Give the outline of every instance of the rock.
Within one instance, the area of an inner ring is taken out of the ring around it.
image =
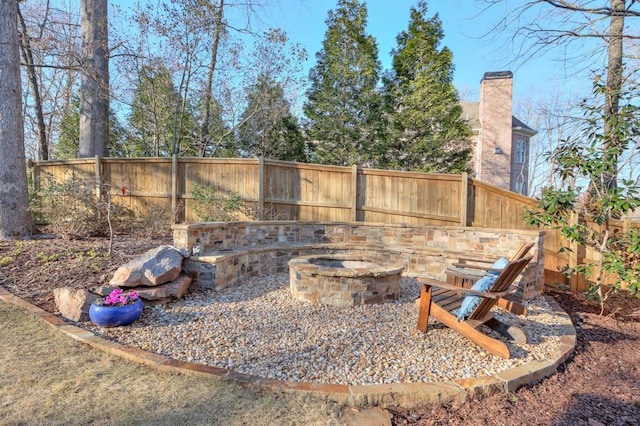
[[[190,286],[192,279],[187,276],[179,276],[176,280],[153,287],[138,287],[131,289],[136,291],[141,299],[148,301],[155,301],[169,298],[172,299],[181,299]]]
[[[360,409],[356,408],[352,408],[345,410],[341,418],[342,423],[347,426],[355,426],[364,424],[374,426],[392,426],[391,418],[391,414],[386,410],[380,407],[374,407],[372,408],[366,408]]]
[[[118,287],[113,287],[105,285],[101,285],[92,289],[91,292],[99,296],[104,296],[102,297],[109,295],[113,290],[117,288]]]
[[[61,287],[53,290],[54,297],[57,308],[61,315],[70,320],[80,322],[89,320],[89,316],[88,314],[90,305],[97,299],[97,296],[84,289],[74,289],[67,287]]]
[[[110,286],[125,287],[150,286],[156,286],[176,279],[179,275],[182,269],[182,263],[183,257],[180,251],[168,245],[165,245],[148,251],[141,256],[119,267],[112,278],[109,283]]]

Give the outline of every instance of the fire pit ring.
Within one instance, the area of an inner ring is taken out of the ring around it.
[[[311,302],[343,307],[390,302],[396,300],[400,294],[401,275],[404,269],[404,264],[368,256],[345,254],[327,254],[296,257],[289,261],[290,275],[290,288],[292,296],[297,299]]]

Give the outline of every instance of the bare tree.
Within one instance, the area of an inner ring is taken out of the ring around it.
[[[27,157],[41,159],[57,157],[57,142],[62,119],[69,110],[73,95],[77,94],[78,84],[79,62],[81,55],[80,10],[59,8],[60,2],[52,2],[48,0],[24,0],[19,3],[19,19],[23,72],[23,96],[25,127],[25,147]]]
[[[81,19],[83,43],[82,50],[80,102],[79,157],[108,156],[109,116],[109,81],[108,14],[107,0],[81,0]]]
[[[21,53],[27,69],[28,78],[33,92],[34,102],[34,107],[37,119],[38,155],[38,160],[48,160],[48,152],[47,133],[44,119],[43,106],[35,65],[33,50],[31,44],[31,38],[29,34],[25,20],[18,5],[18,16],[20,24],[20,30],[19,34]],[[48,16],[48,4],[45,13]]]
[[[625,79],[624,70],[624,42],[640,39],[639,25],[624,25],[629,18],[640,18],[640,4],[635,0],[530,0],[510,11],[494,29],[502,29],[509,28],[514,30],[514,40],[519,40],[518,57],[523,60],[528,56],[533,56],[551,48],[563,47],[568,51],[586,51],[579,49],[567,49],[569,45],[586,41],[599,40],[606,45],[603,71],[593,70],[597,79],[606,73],[606,79],[603,92],[605,98],[604,107],[604,148],[610,158],[604,158],[615,163],[618,159],[616,149],[621,143],[614,129],[614,123],[620,112],[620,101]],[[605,173],[603,182],[594,184],[607,188],[615,187],[617,174],[616,170]],[[598,54],[591,51],[586,56],[569,58],[581,60],[593,67]],[[490,7],[506,0],[483,0]],[[639,70],[626,70],[631,73],[635,73]],[[588,57],[588,61],[583,60]]]
[[[212,118],[211,112],[213,101],[213,80],[218,58],[218,50],[223,30],[224,32],[223,21],[223,16],[224,0],[218,0],[218,4],[214,11],[213,41],[211,49],[211,57],[207,72],[207,80],[204,88],[203,101],[205,110],[201,128],[201,144],[200,155],[204,156],[206,149],[210,142],[210,130]]]
[[[554,165],[549,160],[549,154],[557,148],[559,141],[566,140],[579,134],[579,125],[582,121],[581,112],[575,111],[577,102],[570,97],[555,91],[550,91],[539,96],[519,102],[516,107],[516,115],[539,132],[531,140],[528,157],[529,161],[528,175],[529,187],[529,195],[533,197],[539,197],[543,188],[557,186],[557,176],[553,173]]]
[[[17,17],[18,4],[17,0],[0,0],[0,59],[0,94],[0,156],[0,179],[2,183],[0,187],[0,239],[5,239],[28,236],[33,232],[33,222],[31,216],[28,212],[28,196],[23,134],[22,102]]]

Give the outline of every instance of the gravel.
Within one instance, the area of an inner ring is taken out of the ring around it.
[[[569,318],[557,316],[543,297],[527,300],[528,317],[519,317],[494,307],[496,316],[505,323],[522,327],[528,337],[528,344],[507,343],[513,357],[508,360],[489,354],[459,334],[431,319],[429,331],[425,334],[416,330],[417,310],[415,299],[419,294],[420,285],[414,278],[403,278],[401,297],[392,303],[344,308],[325,305],[315,305],[295,299],[290,295],[288,273],[251,278],[219,292],[201,289],[191,289],[184,299],[167,304],[145,307],[142,318],[129,326],[112,328],[99,328],[84,322],[87,328],[108,339],[180,360],[210,365],[261,377],[298,382],[357,385],[446,381],[493,374],[549,356],[558,346],[563,327],[570,323]],[[486,328],[482,330],[496,337],[501,336]]]

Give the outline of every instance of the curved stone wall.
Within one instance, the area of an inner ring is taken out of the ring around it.
[[[272,222],[237,222],[178,224],[173,227],[174,246],[188,250],[192,255],[185,263],[185,269],[199,285],[209,288],[222,289],[249,276],[288,272],[288,260],[294,257],[318,254],[350,253],[365,256],[371,256],[405,264],[405,276],[424,276],[445,280],[445,269],[461,257],[492,259],[511,256],[523,242],[535,242],[535,247],[531,251],[533,259],[520,278],[518,296],[527,299],[543,293],[544,284],[543,231],[516,230],[464,227],[413,226],[354,222],[315,222],[276,221]]]

